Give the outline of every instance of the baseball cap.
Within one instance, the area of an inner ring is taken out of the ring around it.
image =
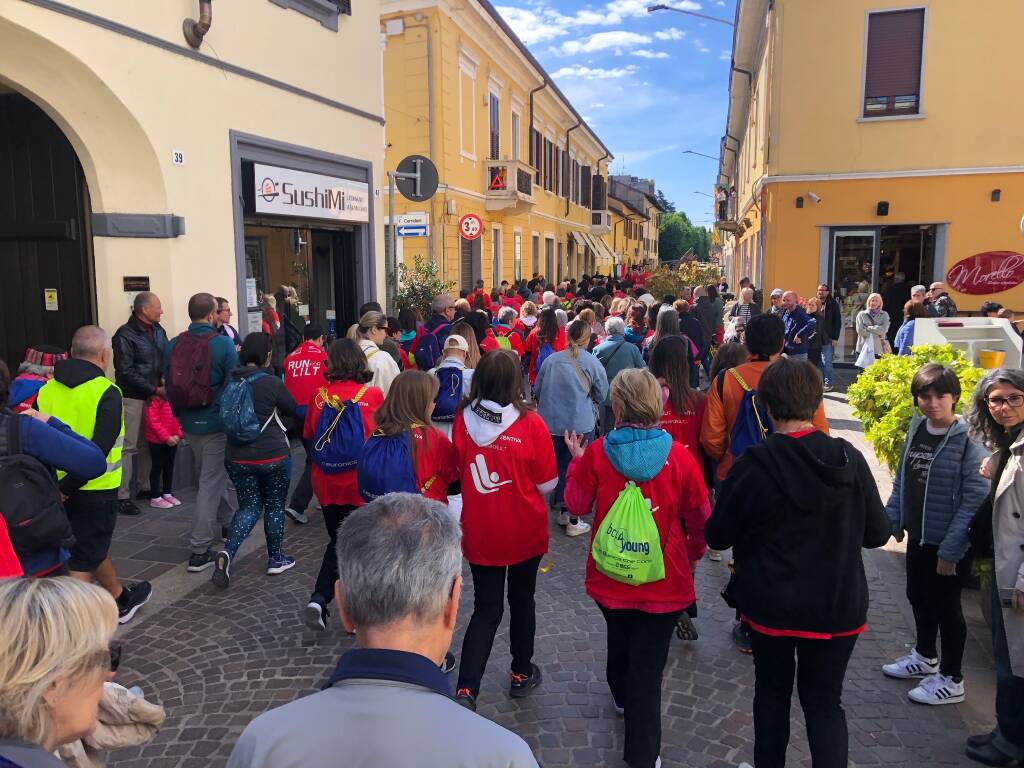
[[[770,295],[772,297],[776,297],[776,296],[780,297],[783,296],[784,292],[782,289],[776,288],[777,289],[773,289]]]
[[[447,338],[444,345],[444,349],[459,349],[467,353],[469,352],[469,347],[465,338],[458,334],[450,334]]]

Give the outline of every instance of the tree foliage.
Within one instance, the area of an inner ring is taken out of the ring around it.
[[[675,204],[669,201],[662,191],[658,189],[655,194],[655,199],[664,209],[667,213],[675,213],[676,209]]]
[[[855,416],[862,420],[866,438],[872,445],[876,456],[887,465],[891,473],[895,474],[903,445],[916,407],[910,392],[911,380],[919,368],[929,362],[937,362],[951,367],[958,376],[964,396],[960,398],[956,409],[959,413],[970,400],[970,395],[985,371],[972,365],[962,352],[948,345],[914,345],[911,355],[884,355],[866,369],[848,389],[848,398]]]
[[[400,308],[410,307],[418,311],[423,319],[427,319],[431,313],[431,305],[437,294],[452,293],[456,282],[442,280],[436,263],[416,255],[412,268],[399,262],[397,282],[394,275],[389,276],[389,280],[396,288],[396,305]]]
[[[659,300],[666,295],[673,295],[678,297],[681,293],[682,288],[716,283],[722,274],[719,266],[694,262],[685,262],[680,264],[678,269],[671,269],[666,266],[657,267],[645,281],[645,289]]]
[[[662,215],[659,233],[659,258],[663,261],[671,261],[681,258],[690,248],[694,249],[698,261],[707,261],[712,238],[706,228],[693,225],[684,212],[675,212]]]

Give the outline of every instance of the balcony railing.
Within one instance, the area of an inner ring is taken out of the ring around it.
[[[612,228],[611,223],[611,215],[609,211],[605,210],[595,210],[591,212],[591,221],[590,234],[597,236],[601,236],[610,233]]]
[[[731,193],[727,199],[719,200],[716,204],[716,225],[720,231],[729,232],[735,232],[739,226],[736,213],[736,201],[735,194]]]
[[[500,210],[516,208],[529,208],[534,204],[533,189],[535,170],[525,162],[516,160],[489,160],[486,164],[485,209],[490,210]]]

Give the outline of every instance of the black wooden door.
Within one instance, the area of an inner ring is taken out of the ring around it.
[[[46,344],[68,349],[75,329],[95,321],[95,301],[91,246],[88,225],[90,209],[86,184],[76,153],[58,126],[40,109],[19,94],[0,94],[0,357],[15,371],[27,345]]]

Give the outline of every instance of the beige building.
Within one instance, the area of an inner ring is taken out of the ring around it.
[[[0,359],[17,363],[27,344],[67,345],[75,326],[94,321],[112,330],[125,320],[134,292],[149,287],[162,297],[170,334],[185,327],[187,297],[203,289],[231,299],[241,329],[260,318],[247,310],[255,292],[295,284],[311,318],[342,325],[353,320],[359,303],[384,294],[379,181],[384,158],[383,101],[379,4],[360,2],[351,8],[334,0],[254,0],[214,4],[206,38],[186,40],[187,19],[205,21],[212,4],[206,1],[114,2],[107,0],[9,0],[0,5],[0,275]]]

